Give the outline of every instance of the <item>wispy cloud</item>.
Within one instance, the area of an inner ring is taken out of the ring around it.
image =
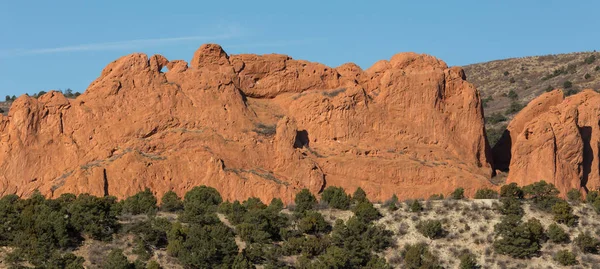
[[[194,36],[172,37],[161,38],[139,39],[121,41],[97,43],[72,45],[48,48],[20,49],[0,50],[0,57],[10,57],[28,55],[50,54],[70,52],[96,51],[119,50],[127,50],[169,45],[191,41],[208,41],[229,39],[234,38],[239,36],[239,31],[234,28],[230,28],[226,33],[217,35],[200,35]]]

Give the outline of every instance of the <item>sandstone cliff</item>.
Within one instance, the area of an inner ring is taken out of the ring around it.
[[[381,60],[365,71],[353,64],[345,64],[336,68],[279,55],[227,55],[219,45],[209,44],[200,47],[189,64],[180,60],[170,61],[159,55],[131,54],[111,63],[78,99],[67,99],[59,92],[51,92],[37,99],[22,95],[15,101],[8,115],[0,117],[0,194],[14,193],[26,196],[38,189],[44,194],[54,197],[66,192],[127,197],[149,186],[159,197],[169,189],[181,194],[194,186],[203,184],[216,187],[226,199],[244,199],[253,195],[267,201],[276,196],[290,203],[298,189],[307,188],[316,194],[328,185],[342,186],[351,192],[360,185],[373,200],[386,200],[394,193],[403,198],[426,197],[434,193],[448,193],[457,187],[464,187],[469,195],[481,187],[490,186],[491,167],[479,94],[465,79],[463,69],[456,67],[450,68],[443,62],[431,56],[408,53],[397,54],[389,60]],[[572,112],[569,117],[557,116],[557,123],[573,119]]]
[[[600,164],[599,160],[600,148],[599,126],[600,108],[600,94],[591,90],[586,90],[578,94],[565,98],[561,90],[554,90],[535,99],[512,120],[505,133],[494,149],[494,157],[500,165],[509,163],[508,182],[515,182],[521,185],[525,185],[542,180],[555,184],[563,196],[572,188],[578,189],[585,193],[589,190],[597,190],[600,186]]]

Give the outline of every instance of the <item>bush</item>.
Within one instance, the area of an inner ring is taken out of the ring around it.
[[[105,260],[101,266],[101,268],[106,269],[134,269],[134,265],[128,261],[127,257],[124,255],[122,250],[120,249],[113,249],[108,255]]]
[[[213,224],[219,222],[218,218],[216,216],[217,206],[222,202],[222,198],[217,190],[213,188],[205,186],[200,186],[193,188],[185,194],[183,203],[184,207],[181,217],[181,221],[199,224]]]
[[[441,222],[437,220],[427,220],[425,221],[421,221],[416,225],[416,229],[422,234],[426,237],[427,237],[431,239],[436,239],[442,237],[444,233]]]
[[[444,195],[442,194],[433,194],[427,199],[430,200],[442,200],[444,199]]]
[[[297,224],[298,230],[302,233],[310,234],[327,233],[331,228],[320,213],[313,211],[307,211],[304,217],[299,220]]]
[[[464,189],[461,187],[457,188],[451,193],[451,198],[456,200],[460,200],[465,198],[464,195]]]
[[[550,241],[556,243],[567,243],[569,240],[569,236],[564,230],[564,229],[555,223],[551,223],[553,224],[549,225],[547,234]]]
[[[585,64],[591,64],[595,62],[596,58],[596,56],[595,55],[591,55],[591,56],[585,58],[584,63]]]
[[[388,210],[393,212],[394,211],[398,210],[399,206],[399,201],[398,197],[394,194],[389,200],[384,203],[384,208],[385,206]]]
[[[600,66],[596,66],[594,70],[596,71],[600,71]],[[13,95],[13,102],[15,98],[14,97],[16,96]]]
[[[442,267],[436,257],[429,251],[428,246],[424,243],[418,243],[413,245],[407,244],[402,251],[401,255],[404,261],[404,268],[412,269],[431,268],[442,268]]]
[[[569,226],[575,226],[577,221],[577,216],[573,215],[571,206],[565,201],[564,200],[560,200],[560,201],[553,205],[552,208],[552,212],[554,216],[554,219],[556,222],[565,224]]]
[[[513,100],[510,104],[509,108],[506,109],[505,114],[508,115],[514,114],[520,111],[524,108],[524,105],[515,100]]]
[[[586,197],[586,202],[591,204],[597,200],[600,196],[600,193],[597,191],[589,191]]]
[[[459,266],[460,269],[475,269],[480,268],[477,264],[475,255],[469,252],[465,253],[464,253],[459,256],[460,263]]]
[[[410,211],[415,213],[423,211],[423,208],[421,204],[418,200],[413,200],[410,204]]]
[[[494,248],[498,253],[508,255],[514,258],[528,258],[538,254],[541,248],[541,243],[545,238],[544,230],[539,220],[533,218],[524,223],[518,223],[521,221],[512,216],[508,216],[503,219],[503,222],[497,225],[496,228],[499,238],[494,243]]]
[[[577,265],[578,263],[575,254],[567,250],[560,250],[555,254],[554,259],[556,261],[561,265],[564,266],[568,266]]]
[[[157,200],[153,193],[147,188],[143,191],[139,192],[134,195],[127,198],[123,201],[123,205],[122,209],[124,213],[127,213],[135,215],[140,214],[149,214],[151,215],[156,213],[157,207]]]
[[[559,190],[552,184],[546,182],[543,180],[523,187],[523,191],[532,202],[533,205],[539,209],[547,212],[551,211],[553,205],[561,200],[556,196],[559,194]]]
[[[352,210],[352,211],[358,219],[359,219],[365,222],[370,222],[378,219],[382,217],[382,216],[378,210],[369,202],[359,202]]]
[[[317,204],[317,201],[314,195],[307,189],[303,189],[298,193],[296,194],[295,199],[295,203],[296,207],[295,211],[300,212],[304,212],[308,210],[312,210]]]
[[[516,82],[517,81],[513,78],[515,77],[511,77],[509,80],[509,81],[511,84]]]
[[[545,90],[545,92],[549,92],[553,90],[554,89],[550,84]]]
[[[590,80],[591,76],[589,73],[587,73],[584,75],[584,79],[588,80],[589,78]]]
[[[485,122],[488,124],[495,124],[506,121],[508,119],[503,115],[502,114],[495,112],[497,113],[492,113],[490,116],[486,117],[485,118]]]
[[[332,207],[338,209],[347,210],[349,207],[351,198],[346,193],[343,188],[330,186],[325,189],[321,195],[321,199],[326,202]]]
[[[183,239],[181,248],[178,254],[178,259],[185,268],[229,268],[233,262],[238,253],[238,248],[235,242],[235,235],[230,229],[222,224],[218,223],[213,225],[190,225],[188,230],[183,235]]]
[[[575,203],[577,203],[581,202],[582,196],[579,190],[575,189],[572,189],[567,192],[567,197],[568,201]]]
[[[521,216],[524,214],[524,210],[522,209],[520,200],[510,197],[506,198],[501,198],[500,212],[504,215],[510,215]]]
[[[506,130],[506,125],[504,125],[494,128],[486,128],[486,136],[491,147],[492,146],[493,147],[500,139]]]
[[[474,199],[497,199],[498,197],[498,192],[495,191],[491,189],[485,188],[483,189],[479,189],[475,194]]]
[[[516,100],[518,99],[518,95],[515,91],[511,89],[508,93],[507,97],[511,99],[512,100]],[[510,82],[513,83],[515,82]]]
[[[598,253],[598,249],[600,246],[600,241],[592,236],[586,230],[586,232],[579,234],[575,239],[575,245],[582,251],[586,253],[591,253],[595,254]]]
[[[352,196],[352,200],[356,203],[364,202],[368,202],[365,191],[362,188],[358,187]]]
[[[168,212],[174,212],[179,211],[183,209],[183,201],[181,201],[181,199],[176,193],[172,191],[167,191],[163,196],[161,200],[161,210]]]
[[[566,89],[568,89],[572,87],[572,82],[568,81],[566,81],[563,83],[563,87]]]

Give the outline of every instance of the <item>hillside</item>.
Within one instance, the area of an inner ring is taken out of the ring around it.
[[[485,115],[489,116],[494,113],[502,113],[510,117],[515,112],[507,112],[513,100],[521,104],[526,104],[534,98],[550,89],[563,88],[568,95],[587,89],[600,90],[600,53],[594,52],[574,53],[506,59],[468,65],[463,67],[467,76],[467,80],[475,85],[480,92],[483,100],[487,100],[484,107]],[[565,86],[565,82],[571,82],[571,87],[566,87],[569,83]],[[508,94],[512,90],[516,95]]]

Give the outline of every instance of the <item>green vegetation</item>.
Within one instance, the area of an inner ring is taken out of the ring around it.
[[[488,124],[496,124],[502,122],[507,121],[507,118],[503,115],[499,113],[494,113],[487,117],[485,117],[485,122]]]
[[[566,89],[570,89],[572,86],[572,82],[567,80],[567,82],[566,80],[563,84],[563,87]]]
[[[301,213],[314,208],[317,204],[317,200],[313,194],[307,189],[302,189],[296,196],[294,201],[296,206],[296,211]]]
[[[474,198],[475,199],[497,199],[498,197],[498,192],[495,191],[491,189],[483,188],[485,189],[480,189],[476,191]]]
[[[321,199],[327,203],[330,206],[337,209],[346,210],[349,208],[351,200],[350,196],[346,194],[343,188],[339,187],[330,186],[325,189],[321,195]]]
[[[430,252],[428,246],[424,243],[419,243],[412,245],[406,245],[401,253],[401,255],[404,261],[404,267],[410,269],[433,268],[443,268],[439,263],[438,259]]]
[[[460,200],[465,198],[464,195],[464,188],[460,187],[458,188],[456,188],[450,195],[452,199],[456,200]]]
[[[490,145],[493,147],[500,139],[504,133],[506,129],[506,125],[501,125],[503,126],[488,128],[486,128],[486,136],[488,140]]]
[[[508,115],[514,114],[522,110],[525,106],[517,101],[515,100],[513,100],[510,105],[509,108],[506,109],[505,114]]]
[[[569,237],[567,233],[565,232],[563,228],[555,223],[552,223],[548,228],[547,235],[548,233],[548,238],[551,242],[558,243],[566,243],[569,241]]]
[[[425,221],[421,221],[416,225],[416,229],[423,235],[431,239],[436,239],[442,237],[444,234],[444,230],[443,230],[441,222],[438,220],[427,220]]]
[[[568,201],[573,203],[577,203],[581,202],[582,198],[582,196],[579,190],[575,189],[572,189],[567,192],[567,197]]]
[[[593,54],[585,58],[584,63],[585,64],[589,64],[587,65],[594,63],[596,60],[596,55]]]
[[[509,99],[513,100],[517,100],[519,96],[518,95],[515,91],[511,89],[508,93],[507,96]],[[512,81],[511,83],[513,83]]]
[[[0,246],[5,247],[6,264],[13,269],[28,266],[38,268],[83,268],[84,258],[73,253],[80,253],[90,259],[94,268],[158,268],[167,260],[173,264],[163,264],[164,269],[175,265],[185,268],[449,268],[515,267],[504,263],[512,259],[527,259],[537,256],[555,266],[590,265],[590,256],[600,252],[600,243],[595,220],[590,226],[590,218],[583,219],[584,214],[596,214],[587,209],[600,199],[596,191],[589,192],[584,205],[574,189],[569,196],[573,204],[560,199],[554,185],[541,181],[523,187],[513,184],[503,186],[499,193],[487,188],[476,190],[475,199],[501,199],[497,201],[466,201],[463,188],[457,188],[447,200],[428,201],[408,200],[401,205],[395,195],[383,204],[373,205],[359,188],[352,199],[342,188],[328,187],[321,194],[322,204],[318,204],[314,195],[307,190],[299,191],[295,198],[296,205],[286,209],[281,199],[274,199],[268,204],[255,197],[240,201],[224,201],[216,189],[205,186],[194,187],[185,194],[183,201],[173,191],[162,195],[160,208],[153,193],[147,189],[119,202],[113,197],[65,194],[55,199],[45,199],[38,191],[25,200],[11,194],[0,199]],[[405,240],[409,229],[421,234],[437,248],[429,248],[426,243]],[[554,217],[555,222],[544,228],[539,220],[531,216],[531,212]],[[465,239],[483,247],[454,245],[458,235],[461,242]],[[96,258],[74,251],[85,245]],[[498,254],[509,256],[496,261],[487,258]],[[462,216],[444,215],[449,210],[455,210]],[[502,214],[499,222],[491,215],[494,211]],[[324,204],[341,209],[331,211]],[[577,238],[568,233],[579,230]],[[452,246],[440,252],[441,246]],[[581,224],[574,212],[581,215]],[[488,223],[497,223],[491,230]],[[388,228],[398,232],[396,237]],[[557,249],[552,246],[556,244],[562,245]]]
[[[556,261],[561,265],[566,266],[570,266],[579,264],[578,263],[575,254],[567,250],[560,250],[555,254],[554,259]]]

